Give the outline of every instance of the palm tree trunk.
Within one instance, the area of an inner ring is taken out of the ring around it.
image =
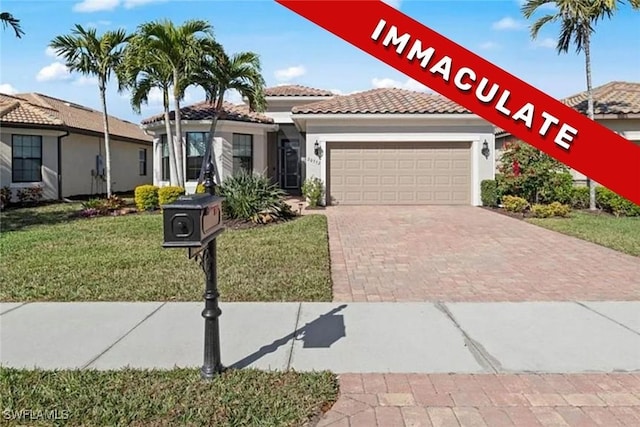
[[[170,114],[169,92],[168,88],[163,88],[163,98],[164,108],[165,126],[167,139],[167,144],[169,153],[170,185],[174,186],[178,186],[177,164],[175,148],[173,141],[173,136],[171,131]]]
[[[175,138],[176,149],[177,173],[179,185],[184,188],[185,186],[185,160],[183,154],[183,144],[181,120],[180,105],[180,97],[178,88],[179,76],[177,70],[174,70],[173,77],[174,107],[175,105],[175,118],[176,140]]]
[[[215,162],[214,141],[217,124],[219,117],[219,112],[222,108],[224,100],[224,90],[221,90],[218,95],[216,104],[210,127],[208,140],[205,151],[203,164],[202,164],[198,180],[198,185],[202,183],[204,179],[204,171],[209,159],[213,162],[214,168],[215,181],[218,185],[221,184],[221,179],[220,174]]]
[[[592,85],[591,65],[590,48],[590,34],[587,30],[584,40],[585,64],[586,70],[587,92],[587,98],[588,102],[587,109],[588,117],[592,120],[594,120],[594,105]],[[589,206],[590,210],[596,210],[596,194],[595,192],[596,184],[592,179],[588,178],[589,194]]]
[[[106,99],[106,88],[105,82],[102,78],[99,85],[100,90],[100,94],[103,110],[104,143],[105,145],[105,161],[106,181],[107,197],[111,197],[112,191],[111,167],[110,144],[109,128],[107,108]]]

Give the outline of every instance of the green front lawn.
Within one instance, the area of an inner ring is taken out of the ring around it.
[[[0,368],[0,404],[4,425],[81,425],[85,426],[128,425],[134,426],[159,425],[165,426],[182,425],[207,426],[300,426],[326,409],[337,399],[337,379],[330,373],[263,372],[255,370],[230,371],[209,382],[201,381],[196,369],[179,369],[168,371],[123,370],[119,371],[41,371]]]
[[[570,218],[526,219],[530,223],[589,241],[635,256],[640,256],[640,217],[622,217],[618,218],[607,214],[593,214],[582,212],[574,212]]]
[[[186,249],[162,249],[162,216],[158,213],[87,219],[69,219],[69,213],[79,210],[79,204],[57,204],[35,208],[10,210],[1,214],[0,259],[0,301],[196,301],[201,299],[204,287],[204,276],[198,264],[186,257]],[[218,240],[218,280],[222,301],[331,301],[330,269],[326,218],[321,215],[310,215],[286,223],[244,230],[226,230]]]

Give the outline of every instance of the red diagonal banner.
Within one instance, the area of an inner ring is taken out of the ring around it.
[[[354,0],[338,1],[316,0],[275,0],[279,3],[476,114],[630,200],[640,205],[640,147],[560,102],[379,0]]]

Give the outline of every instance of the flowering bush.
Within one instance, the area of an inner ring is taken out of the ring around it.
[[[505,144],[501,160],[499,185],[498,192],[502,195],[509,195],[521,197],[532,203],[559,201],[563,203],[570,203],[573,180],[566,166],[531,145],[518,141]]]

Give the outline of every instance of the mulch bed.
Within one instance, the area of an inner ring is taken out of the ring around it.
[[[503,215],[513,218],[523,220],[529,218],[535,218],[529,209],[523,213],[508,212],[504,208],[496,207],[481,206],[483,209]],[[580,212],[586,214],[597,216],[604,216],[608,217],[613,215],[607,212],[600,210],[592,211],[588,209],[573,209],[572,212]]]
[[[530,211],[526,211],[523,213],[517,213],[506,211],[505,209],[497,207],[482,206],[483,209],[500,214],[514,218],[519,219],[524,219],[528,218],[533,217],[533,216]]]

